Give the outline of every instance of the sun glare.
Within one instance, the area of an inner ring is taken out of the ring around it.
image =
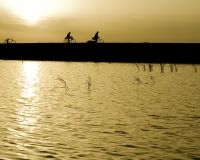
[[[42,9],[41,9],[39,4],[36,1],[32,0],[27,0],[29,1],[25,1],[22,5],[21,9],[18,12],[22,17],[24,19],[31,23],[35,23],[36,22],[41,18],[42,14]]]
[[[46,17],[48,17],[52,15],[53,14],[57,14],[55,13],[60,12],[61,8],[63,10],[65,5],[68,4],[62,0],[12,0],[10,1],[4,1],[3,3],[6,7],[12,11],[12,13],[20,17],[26,21],[28,23],[34,24]]]

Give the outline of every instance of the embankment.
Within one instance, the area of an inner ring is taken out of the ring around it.
[[[54,61],[81,61],[104,62],[122,62],[155,63],[191,63],[200,64],[200,59],[198,58],[200,53],[200,43],[101,43],[97,44],[77,43],[72,44],[60,43],[17,43],[15,44],[0,44],[0,59],[13,60],[31,60]]]

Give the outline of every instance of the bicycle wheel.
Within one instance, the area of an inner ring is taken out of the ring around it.
[[[76,41],[77,40],[73,39],[72,38],[71,43],[76,43]]]
[[[104,43],[103,39],[98,39],[97,43]]]
[[[16,41],[14,40],[12,40],[11,43],[16,43]]]
[[[65,43],[68,43],[68,40],[66,39],[65,38],[63,42]]]

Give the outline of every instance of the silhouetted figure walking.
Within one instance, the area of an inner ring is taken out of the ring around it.
[[[73,39],[73,38],[70,34],[72,33],[70,32],[69,32],[66,37],[65,39],[68,39],[68,43],[70,43],[70,39],[74,40]]]
[[[95,36],[91,38],[97,42],[98,38],[100,38],[98,35],[99,32],[97,31],[95,35],[93,35]]]

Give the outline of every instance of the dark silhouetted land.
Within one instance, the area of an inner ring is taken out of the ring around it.
[[[64,43],[18,43],[14,44],[0,44],[0,59],[13,60],[31,60],[54,61],[79,61],[83,62],[87,61],[96,62],[122,62],[155,63],[191,63],[200,64],[200,59],[198,58],[200,53],[200,43],[99,43],[95,44],[91,43],[70,43],[72,44]]]

